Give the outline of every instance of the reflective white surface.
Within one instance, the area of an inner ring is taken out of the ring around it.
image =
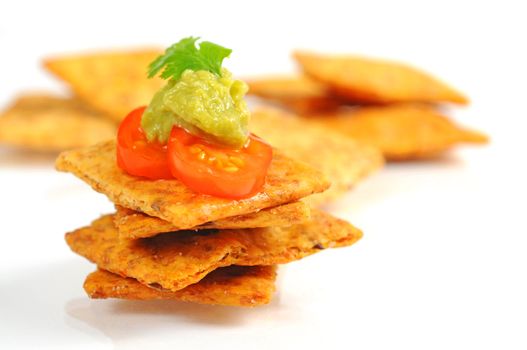
[[[71,175],[54,172],[52,164],[54,155],[34,155],[0,147],[0,349],[48,348],[53,349],[205,349],[250,349],[338,348],[377,349],[527,349],[527,277],[526,170],[525,162],[527,119],[525,104],[526,56],[521,49],[520,33],[526,33],[526,22],[520,23],[521,11],[505,1],[493,8],[446,1],[434,6],[414,2],[351,4],[341,9],[328,0],[318,5],[297,9],[292,5],[266,2],[238,13],[244,32],[217,19],[223,5],[188,5],[188,9],[209,9],[202,23],[181,14],[172,15],[174,23],[169,27],[170,10],[162,11],[153,18],[146,11],[159,5],[130,6],[125,16],[117,5],[92,4],[72,10],[72,4],[0,4],[1,77],[0,102],[6,102],[24,88],[39,87],[60,91],[60,85],[37,68],[39,58],[50,53],[92,47],[149,43],[167,44],[182,36],[195,34],[236,49],[227,66],[243,75],[292,69],[286,55],[295,46],[345,51],[400,58],[434,72],[469,93],[474,103],[470,107],[450,111],[460,123],[490,132],[493,141],[489,147],[458,149],[437,162],[391,164],[326,209],[364,229],[365,237],[353,247],[326,251],[280,269],[276,298],[269,306],[253,309],[203,306],[173,302],[90,301],[83,293],[82,282],[95,266],[70,252],[63,239],[64,233],[87,224],[103,213],[112,212],[111,203]],[[70,15],[59,15],[60,6],[73,11]],[[54,11],[45,11],[44,6],[54,6]]]

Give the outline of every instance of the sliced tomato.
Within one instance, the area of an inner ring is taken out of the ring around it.
[[[141,119],[146,107],[139,107],[128,114],[126,118],[121,123],[118,130],[117,145],[117,163],[120,168],[132,175],[154,179],[168,179],[173,178],[168,166],[167,157],[167,146],[154,142],[148,142],[144,133],[141,127]]]
[[[168,162],[171,173],[188,187],[197,192],[224,198],[235,199],[249,198],[262,190],[272,158],[272,147],[256,136],[251,134],[246,145],[240,149],[234,149],[212,144],[201,138],[193,135],[181,128],[173,127],[168,144]]]

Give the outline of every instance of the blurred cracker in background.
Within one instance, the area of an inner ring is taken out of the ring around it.
[[[360,107],[312,117],[309,119],[319,125],[380,149],[386,158],[391,161],[411,160],[435,157],[459,144],[483,144],[488,142],[488,137],[484,134],[466,129],[457,125],[446,117],[442,115],[432,106],[406,104],[408,105],[397,105]]]
[[[139,106],[148,105],[152,97],[165,83],[161,78],[147,78],[147,66],[163,51],[159,49],[138,49],[125,51],[102,52],[49,58],[44,61],[44,67],[60,79],[67,83],[75,94],[86,103],[119,123],[132,110]]]
[[[446,102],[461,104],[467,104],[468,100],[463,94],[430,75],[410,66],[395,62],[348,55],[324,55],[297,51],[293,54],[303,73],[280,78],[266,77],[251,79],[249,93],[297,113],[310,123],[376,148],[390,161],[414,160],[435,157],[459,144],[483,144],[488,142],[488,138],[484,134],[457,126],[452,120],[437,111],[440,104]],[[292,130],[304,130],[305,126],[300,125],[292,126]],[[316,157],[319,148],[313,150],[315,161],[324,162]],[[341,151],[334,148],[334,155]],[[281,121],[276,121],[275,125],[280,125]]]
[[[275,76],[263,77],[259,79],[247,80],[249,87],[249,93],[276,103],[281,106],[286,107],[299,114],[306,114],[318,111],[334,110],[346,101],[341,100],[331,93],[327,87],[306,76],[299,76],[292,75],[288,76]]]
[[[312,205],[320,205],[335,199],[350,189],[367,176],[381,168],[384,162],[382,155],[376,148],[363,144],[326,128],[308,122],[302,118],[273,108],[263,108],[253,111],[250,124],[251,131],[261,137],[293,158],[307,163],[324,173],[332,184],[328,191],[307,197],[304,201]]]
[[[450,102],[460,104],[468,104],[468,100],[463,94],[447,85],[438,79],[422,71],[407,65],[396,62],[349,55],[325,55],[299,51],[295,51],[293,56],[305,74],[324,84],[332,91],[338,95],[352,101],[372,103],[421,102]]]
[[[39,93],[35,92],[22,95],[15,99],[13,103],[0,115],[0,142],[9,145],[44,152],[54,152],[72,148],[87,146],[102,141],[114,138],[117,130],[116,125],[97,112],[88,107],[75,98],[66,98],[47,93]]]

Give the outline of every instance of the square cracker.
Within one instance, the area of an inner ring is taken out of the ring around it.
[[[376,148],[356,141],[319,125],[312,125],[307,121],[294,115],[273,108],[260,108],[252,113],[250,130],[283,151],[288,156],[305,162],[324,173],[332,183],[329,190],[304,199],[308,204],[319,205],[334,199],[351,188],[368,175],[382,167],[384,159],[380,151]]]
[[[0,142],[13,146],[22,147],[38,151],[56,151],[92,145],[96,143],[114,138],[117,130],[116,125],[99,113],[84,105],[78,99],[58,96],[52,94],[35,92],[22,95],[16,98],[14,102],[0,115]]]
[[[158,180],[154,181],[126,174],[116,164],[115,142],[112,141],[80,149],[64,152],[60,154],[56,162],[57,169],[71,172],[91,185],[94,189],[107,195],[115,204],[154,216],[170,222],[179,229],[188,229],[211,221],[250,213],[263,209],[294,201],[316,192],[321,192],[329,187],[329,183],[320,172],[303,163],[295,161],[285,156],[281,152],[275,151],[263,190],[254,196],[246,199],[236,200],[225,199],[196,193],[177,180]]]
[[[277,103],[301,114],[308,114],[319,111],[333,110],[346,103],[330,92],[326,86],[315,81],[305,76],[271,76],[248,80],[249,89],[248,93]]]
[[[397,105],[361,107],[337,113],[328,113],[309,119],[312,121],[332,130],[380,149],[388,160],[406,160],[432,158],[459,144],[466,143],[480,144],[488,142],[488,138],[484,134],[458,126],[448,118],[440,114],[434,107],[422,105],[406,104]]]
[[[298,201],[271,208],[263,209],[253,213],[225,218],[200,225],[191,229],[226,229],[255,228],[275,226],[288,226],[306,221],[310,216],[310,211],[308,206],[302,202]],[[120,239],[132,239],[152,237],[160,233],[172,232],[179,229],[170,223],[170,222],[129,209],[120,206],[116,206],[116,213],[114,216],[114,223],[119,232]]]
[[[67,56],[58,56],[49,58],[44,61],[45,68],[68,84],[75,93],[88,104],[111,117],[116,121],[120,121],[132,110],[140,106],[148,104],[153,96],[165,83],[162,79],[158,78],[147,79],[147,67],[158,55],[162,54],[162,50],[153,48],[124,51],[97,52]]]
[[[450,102],[462,104],[468,104],[468,99],[463,94],[431,75],[413,67],[397,62],[350,55],[325,55],[308,52],[296,51],[293,56],[307,75],[321,83],[340,96],[354,102],[385,103],[410,102]]]
[[[120,240],[118,232],[113,223],[113,215],[104,216],[95,221],[91,225],[66,234],[66,241],[73,251],[95,263],[101,268],[125,277],[132,277],[144,284],[158,286],[169,290],[176,291],[198,282],[212,271],[218,268],[233,265],[250,266],[284,264],[318,252],[323,249],[351,245],[362,237],[362,232],[346,222],[314,209],[310,221],[288,227],[276,227],[249,229],[189,231],[162,234],[154,237],[136,240]]]
[[[176,292],[146,286],[131,278],[122,277],[104,270],[98,270],[87,276],[84,285],[84,289],[91,298],[98,299],[115,298],[133,300],[177,300],[204,304],[253,307],[268,304],[275,290],[276,266],[232,266],[221,268],[213,271],[200,281]]]

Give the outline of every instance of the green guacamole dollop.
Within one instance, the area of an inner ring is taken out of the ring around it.
[[[149,141],[167,142],[172,128],[174,125],[184,128],[191,133],[205,138],[213,142],[219,143],[234,147],[241,147],[246,143],[248,136],[248,126],[250,115],[244,97],[248,90],[248,86],[242,81],[232,79],[232,74],[223,67],[221,76],[202,70],[196,71],[186,70],[177,81],[170,81],[156,93],[144,113],[142,118],[141,125]]]

